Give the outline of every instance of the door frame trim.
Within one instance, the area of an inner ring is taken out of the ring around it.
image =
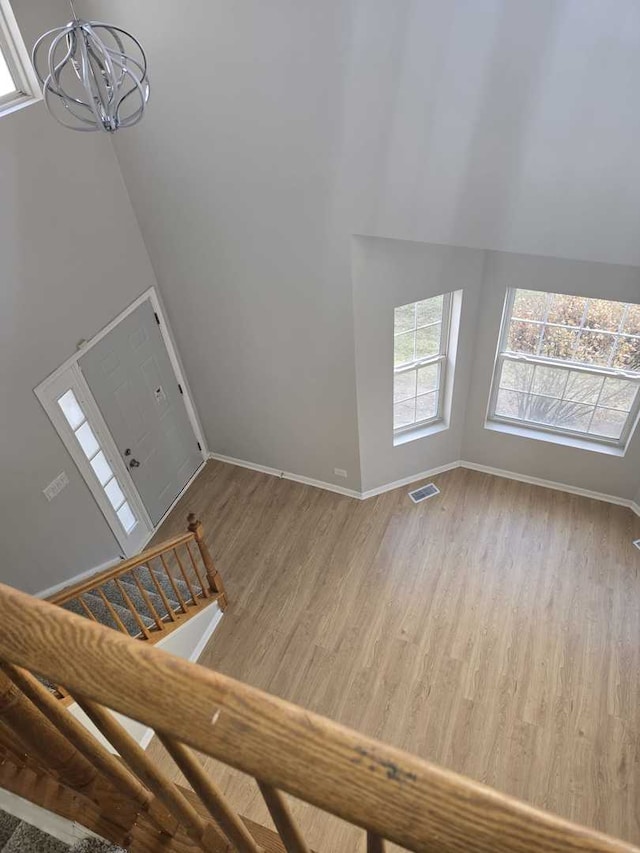
[[[126,308],[88,341],[81,341],[76,352],[67,359],[33,390],[92,494],[113,534],[127,557],[136,553],[147,544],[168,514],[201,470],[209,455],[203,432],[188,383],[184,375],[173,337],[155,287],[151,287],[145,291]],[[177,382],[180,386],[188,417],[196,439],[200,445],[203,461],[155,527],[152,522],[127,467],[116,448],[115,443],[79,365],[79,359],[136,309],[148,299],[159,320],[159,326]],[[81,395],[97,428],[98,438],[108,451],[108,459],[144,529],[133,547],[131,537],[125,535],[93,473],[56,406],[55,392],[65,381]]]

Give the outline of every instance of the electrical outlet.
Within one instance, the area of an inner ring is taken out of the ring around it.
[[[43,492],[49,502],[60,493],[69,483],[68,477],[63,470],[43,491]]]
[[[339,477],[346,478],[347,478],[348,474],[348,472],[344,469],[338,468],[334,468],[334,474]]]

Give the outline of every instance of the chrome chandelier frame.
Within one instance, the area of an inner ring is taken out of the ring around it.
[[[141,120],[148,102],[150,89],[147,73],[147,57],[141,45],[128,31],[108,24],[79,19],[71,2],[74,19],[67,24],[44,33],[37,41],[33,49],[32,58],[36,73],[42,85],[46,105],[56,120],[66,128],[85,132],[102,131],[112,133],[121,128],[133,126]]]

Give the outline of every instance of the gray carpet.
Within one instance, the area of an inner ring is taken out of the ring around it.
[[[151,607],[146,602],[130,572],[119,577],[120,585],[149,629],[155,624],[152,607],[163,621],[168,619],[168,612],[154,580],[158,583],[173,610],[180,612],[180,605],[172,585],[165,572],[143,566],[135,569],[136,577],[146,593]],[[141,634],[140,628],[116,582],[112,580],[101,585],[102,592],[131,636],[135,637]],[[82,596],[84,602],[99,622],[111,628],[118,628],[106,604],[98,593],[90,592]],[[175,586],[187,605],[192,598],[185,580],[174,579]],[[65,609],[82,616],[88,617],[81,604],[75,599],[63,605]],[[202,591],[197,579],[188,577],[196,595]]]
[[[0,853],[126,853],[123,849],[100,839],[88,838],[78,842],[71,846],[43,832],[35,827],[0,810]]]

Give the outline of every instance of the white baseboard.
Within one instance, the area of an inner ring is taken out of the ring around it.
[[[560,491],[625,507],[640,515],[640,505],[629,499],[585,489],[554,481],[548,480],[463,460],[458,460],[361,492],[347,489],[328,483],[275,469],[215,453],[210,453],[209,458],[263,473],[284,478],[361,500],[365,500],[393,490],[459,467],[542,487]]]
[[[87,829],[79,823],[66,819],[4,789],[0,789],[0,809],[6,812],[70,846],[86,838],[99,838],[99,836]]]
[[[248,469],[253,470],[283,479],[291,480],[303,484],[322,489],[353,498],[361,499],[361,493],[357,491],[326,482],[265,466],[216,453],[210,453],[208,458]]]
[[[47,598],[57,593],[66,588],[82,581],[118,564],[125,557],[119,556],[67,579],[33,595],[38,598]]]
[[[360,499],[365,500],[382,494],[404,486],[412,484],[420,480],[429,478],[438,474],[461,467],[460,461],[454,461],[449,463],[389,483],[364,491],[359,494]]]
[[[543,487],[626,507],[632,508],[632,500],[581,488],[558,482],[530,476],[462,460],[459,466],[467,469]]]

